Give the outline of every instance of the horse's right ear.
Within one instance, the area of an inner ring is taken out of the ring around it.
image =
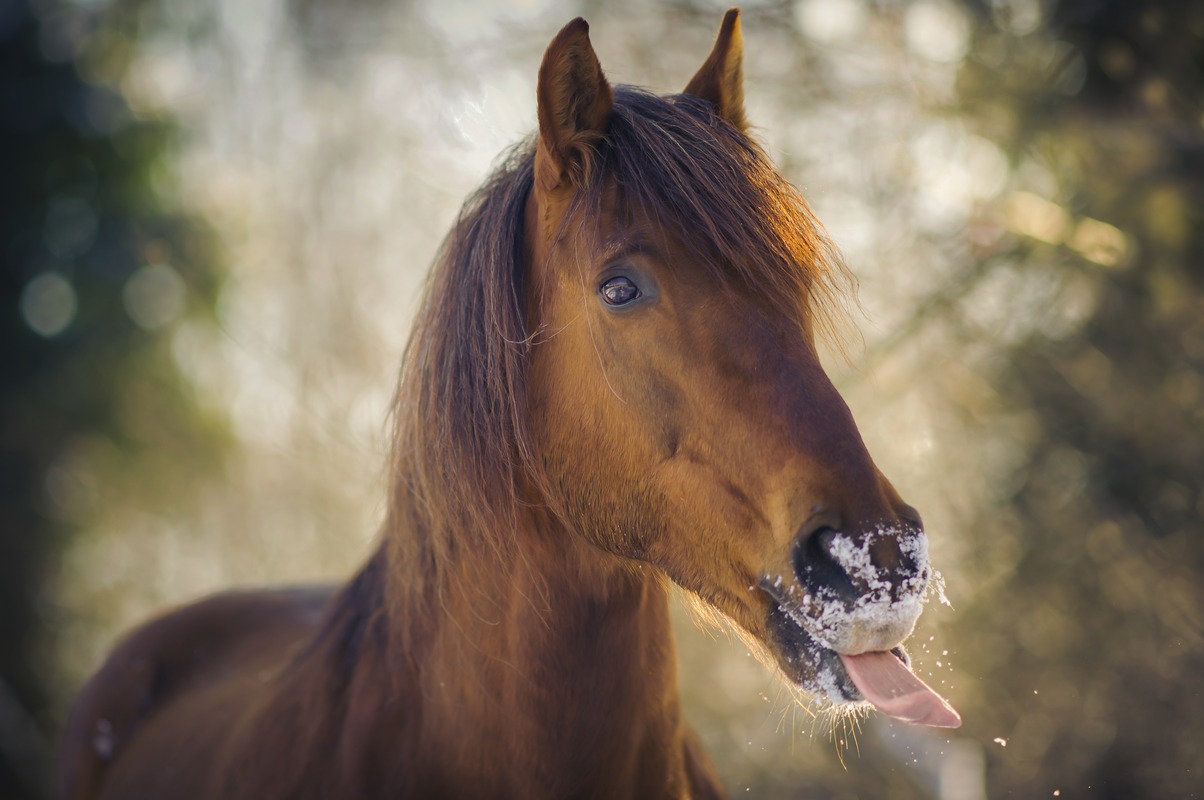
[[[743,105],[742,35],[738,8],[732,8],[725,14],[711,54],[686,87],[683,92],[711,102],[720,116],[737,128],[745,131],[747,127]]]
[[[549,190],[560,185],[582,185],[590,174],[594,146],[604,133],[613,104],[613,95],[589,39],[587,22],[578,17],[564,27],[551,42],[545,54],[539,71],[537,92],[539,129],[539,139],[536,157],[536,176],[542,188]]]

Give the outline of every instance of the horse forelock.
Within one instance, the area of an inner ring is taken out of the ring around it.
[[[526,206],[534,181],[534,142],[529,140],[512,148],[490,179],[467,201],[438,254],[404,359],[393,408],[392,493],[385,529],[392,603],[404,604],[409,620],[420,615],[413,604],[437,602],[454,570],[465,568],[456,556],[464,548],[483,548],[500,556],[510,548],[527,506],[547,503],[549,480],[530,434],[526,405],[528,368],[533,337],[526,316],[527,268],[523,238]],[[661,97],[630,87],[618,87],[605,138],[590,148],[584,181],[570,205],[571,213],[598,214],[609,185],[617,191],[621,223],[663,225],[690,254],[688,268],[701,270],[811,329],[830,332],[851,278],[801,195],[775,170],[761,149],[742,132],[721,119],[709,104],[687,95]]]
[[[617,87],[600,173],[617,183],[620,200],[634,224],[645,220],[666,227],[691,256],[684,267],[702,271],[718,282],[736,287],[770,310],[830,337],[836,345],[842,330],[843,301],[852,295],[854,281],[823,227],[799,192],[783,177],[753,138],[721,117],[710,103],[686,94],[661,97],[635,87]]]

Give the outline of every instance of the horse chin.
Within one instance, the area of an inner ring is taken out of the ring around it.
[[[780,668],[792,683],[804,689],[822,703],[826,702],[837,706],[861,702],[863,698],[841,663],[837,653],[821,644],[808,632],[781,606],[775,603],[769,615],[769,629],[773,644],[773,650]]]
[[[866,706],[865,699],[849,675],[837,651],[823,645],[796,620],[795,616],[775,601],[769,616],[769,628],[778,664],[789,680],[809,693],[821,703],[833,706]],[[905,649],[897,644],[893,647],[885,648],[906,665],[910,665],[910,659]]]

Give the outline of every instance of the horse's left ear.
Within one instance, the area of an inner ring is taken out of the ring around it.
[[[743,130],[747,128],[743,105],[742,36],[738,8],[732,8],[725,14],[711,54],[686,87],[683,92],[711,102],[721,116],[738,129]]]
[[[577,18],[564,27],[551,42],[544,56],[539,72],[537,92],[539,128],[539,142],[536,158],[536,175],[544,189],[551,189],[561,184],[580,185],[588,179],[594,146],[604,133],[613,105],[613,95],[588,36],[589,25],[583,19]]]

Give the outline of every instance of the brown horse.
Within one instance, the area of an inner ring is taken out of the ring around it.
[[[920,519],[873,465],[846,406],[822,370],[814,343],[841,278],[841,267],[806,205],[747,136],[742,104],[740,27],[735,9],[724,18],[714,50],[682,94],[663,97],[606,82],[581,19],[568,24],[551,42],[538,73],[538,136],[520,147],[467,204],[440,252],[405,359],[396,398],[393,485],[380,547],[343,588],[229,593],[172,612],[136,631],[118,646],[76,701],[66,736],[59,787],[64,798],[711,797],[721,795],[718,779],[680,716],[667,592],[671,580],[732,620],[791,683],[836,706],[869,702],[895,717],[954,726],[957,714],[909,671],[900,644],[913,629],[930,574]]]

